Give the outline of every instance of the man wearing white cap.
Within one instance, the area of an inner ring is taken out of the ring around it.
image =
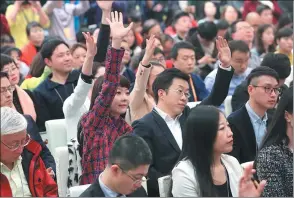
[[[58,195],[56,183],[50,176],[46,170],[46,168],[40,156],[42,148],[38,143],[30,138],[26,131],[27,125],[26,119],[14,109],[7,107],[1,107],[1,147],[0,166],[1,170],[0,177],[0,192],[1,197],[20,197],[31,196],[35,197],[56,196]]]

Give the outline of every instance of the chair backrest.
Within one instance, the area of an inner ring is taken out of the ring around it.
[[[232,106],[231,102],[232,100],[232,96],[227,96],[225,99],[224,103],[225,109],[225,114],[227,118],[232,112]]]
[[[200,105],[200,101],[196,101],[198,102],[188,102],[187,105],[191,108],[192,108],[198,105],[199,103]]]
[[[58,192],[60,197],[64,197],[68,194],[67,189],[68,174],[69,158],[68,147],[66,146],[62,146],[64,147],[59,147],[55,148],[55,153],[56,171],[56,175],[58,188]]]
[[[78,197],[91,185],[89,184],[85,185],[76,186],[69,188],[69,197]]]
[[[46,129],[48,140],[48,145],[47,145],[53,156],[55,155],[55,148],[62,146],[66,146],[67,144],[67,133],[66,129],[65,120],[63,119],[58,119],[56,120],[50,120],[45,122]]]
[[[171,175],[169,175],[159,178],[158,179],[159,191],[160,197],[172,197],[172,179]]]

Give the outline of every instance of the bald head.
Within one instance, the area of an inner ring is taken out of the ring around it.
[[[249,23],[254,29],[255,34],[257,30],[259,25],[260,25],[261,21],[260,20],[260,15],[256,12],[251,12],[247,14],[245,21]]]

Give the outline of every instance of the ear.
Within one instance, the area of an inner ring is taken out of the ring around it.
[[[47,58],[45,58],[44,61],[47,66],[51,67],[51,60]]]
[[[250,85],[249,84],[247,89],[249,96],[251,94],[254,88],[254,86]]]
[[[163,89],[159,89],[161,90],[158,90],[158,98],[162,98],[165,94],[166,96],[166,93]]]
[[[116,165],[111,165],[110,169],[112,173],[112,174],[116,176],[120,171],[120,168]]]

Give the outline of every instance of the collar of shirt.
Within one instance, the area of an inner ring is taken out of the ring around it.
[[[243,73],[239,75],[235,74],[234,73],[233,78],[239,78],[237,79],[241,78],[245,78],[251,73],[252,69],[252,68],[247,67],[247,68],[244,73]]]
[[[250,118],[253,122],[259,122],[257,121],[266,122],[268,118],[266,111],[264,117],[262,118],[257,115],[254,111],[249,104],[249,100],[245,105],[246,108]]]
[[[77,81],[78,81],[80,73],[78,70],[74,70],[70,72],[66,81],[64,85],[68,84],[69,83],[73,83]],[[51,77],[52,79],[53,74],[51,73],[46,80],[47,82],[48,87],[49,89],[53,89],[61,85],[63,86],[63,84],[61,84],[51,81]]]
[[[175,118],[176,119],[171,118],[168,114],[163,111],[156,106],[154,108],[158,114],[162,117],[164,121],[168,122],[169,121],[178,121],[180,117],[182,114],[182,113]]]
[[[14,162],[13,169],[11,170],[6,166],[6,165],[1,162],[0,161],[1,173],[5,170],[3,169],[6,169],[8,171],[12,171],[16,166],[20,165],[22,161],[22,157],[20,155],[19,157],[15,163]]]
[[[103,192],[106,198],[107,197],[117,197],[119,194],[113,191],[109,188],[103,183],[101,178],[103,173],[100,174],[98,180],[99,178],[99,184],[101,188],[101,189]],[[124,195],[121,195],[122,198]]]

